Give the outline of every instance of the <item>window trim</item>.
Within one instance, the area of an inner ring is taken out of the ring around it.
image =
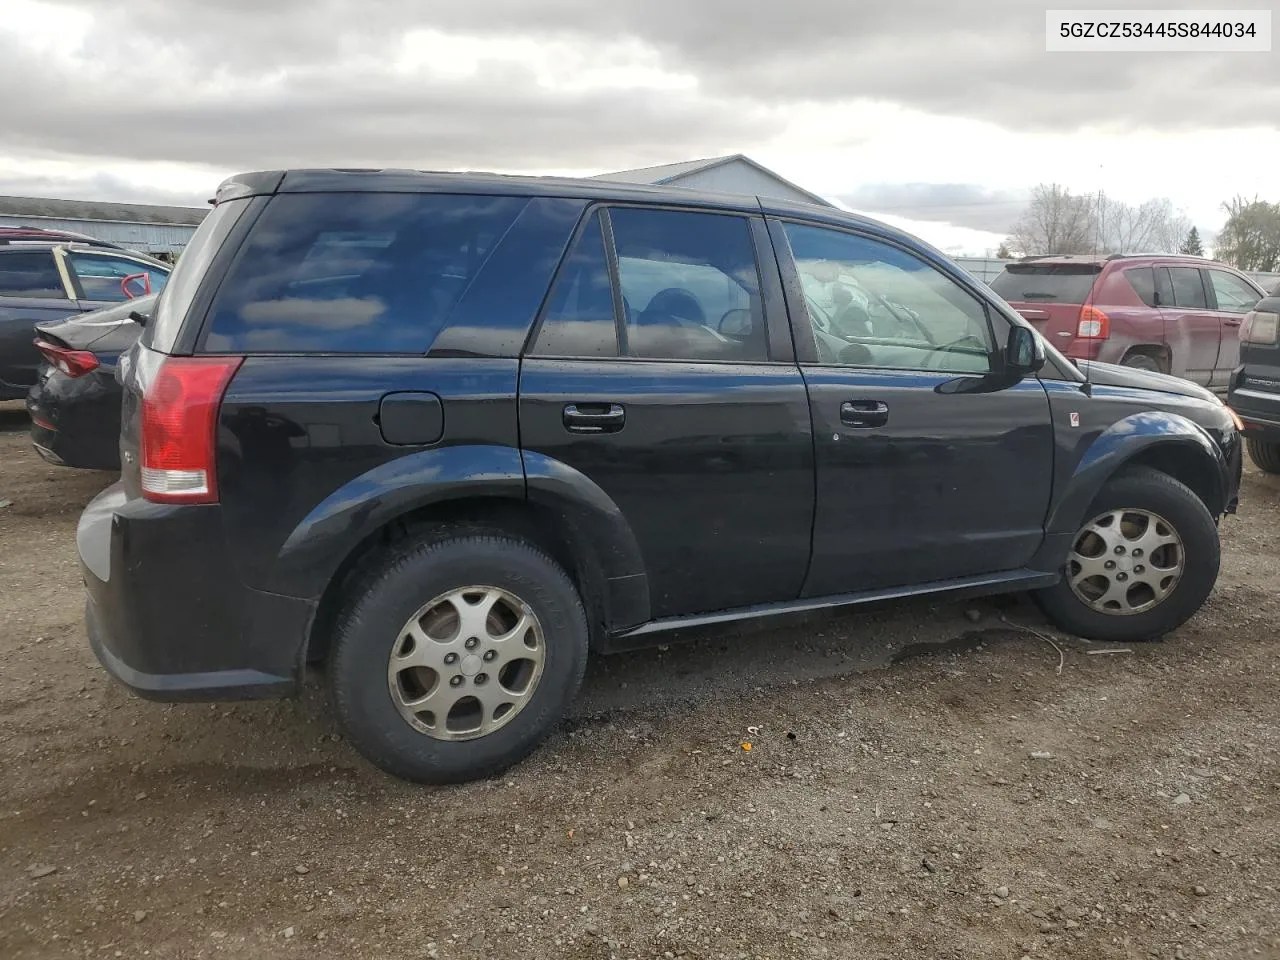
[[[794,349],[781,351],[782,356],[774,357],[775,346],[786,344],[782,337],[791,324],[776,317],[770,322],[770,303],[786,317],[789,313],[785,299],[785,291],[770,283],[763,265],[761,242],[762,235],[767,237],[766,220],[761,214],[737,209],[722,209],[688,205],[603,200],[587,205],[554,272],[535,321],[520,353],[521,358],[595,363],[617,361],[663,363],[733,365],[795,365]],[[608,212],[613,209],[633,209],[729,216],[746,222],[755,265],[762,318],[765,325],[767,357],[762,359],[634,357],[626,352],[626,321],[613,226]],[[601,214],[601,225],[613,297],[617,354],[611,357],[588,357],[535,353],[534,349],[557,286],[580,237],[596,212]],[[776,261],[776,252],[769,244]]]
[[[782,217],[768,216],[767,221],[770,235],[777,253],[796,352],[796,362],[802,365],[853,371],[895,371],[938,375],[946,378],[996,376],[1004,372],[1005,354],[992,312],[1010,326],[1012,322],[999,311],[993,311],[991,303],[973,285],[905,244],[869,231],[796,217]],[[801,226],[828,230],[891,247],[936,270],[973,298],[982,309],[991,339],[991,368],[984,373],[940,370],[921,367],[883,367],[824,361],[819,357],[811,320],[809,316],[795,256],[785,229],[787,223]]]

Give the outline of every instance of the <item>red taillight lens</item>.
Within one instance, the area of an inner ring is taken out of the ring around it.
[[[91,351],[76,350],[56,345],[37,338],[34,342],[37,349],[51,365],[69,377],[75,378],[83,375],[100,366],[97,358]]]
[[[215,464],[217,419],[223,393],[242,361],[242,357],[165,357],[145,389],[142,399],[141,432],[141,489],[146,500],[168,503],[215,503],[218,499]]]
[[[1080,311],[1077,327],[1076,337],[1080,339],[1093,339],[1101,340],[1109,338],[1109,317],[1105,312],[1091,305],[1083,305]]]
[[[1270,312],[1254,310],[1246,314],[1240,327],[1239,338],[1241,342],[1272,345],[1277,343],[1280,332],[1280,315]]]

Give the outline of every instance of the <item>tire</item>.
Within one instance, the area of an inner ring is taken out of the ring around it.
[[[1147,468],[1130,468],[1106,483],[1091,505],[1080,530],[1073,539],[1063,578],[1057,585],[1035,592],[1035,598],[1048,617],[1063,630],[1088,638],[1117,642],[1137,642],[1157,639],[1184,623],[1200,608],[1216,582],[1220,564],[1220,545],[1216,523],[1203,502],[1185,485],[1166,474]],[[1141,559],[1132,553],[1133,545],[1151,541],[1129,540],[1114,518],[1115,531],[1106,535],[1123,537],[1096,553],[1097,561],[1128,565],[1128,587],[1111,578],[1123,569],[1081,582],[1080,589],[1096,592],[1102,582],[1122,593],[1120,600],[1110,590],[1088,602],[1071,586],[1081,552],[1093,554],[1095,544],[1105,543],[1095,534],[1088,534],[1095,519],[1122,516],[1126,527],[1143,512],[1156,518],[1150,522],[1155,537],[1167,536],[1169,527],[1180,542],[1181,573],[1176,577],[1165,577],[1168,593],[1158,599],[1153,588],[1139,581],[1159,579],[1160,563],[1168,563],[1173,547],[1160,547]],[[1143,609],[1148,592],[1155,601]],[[1098,609],[1103,604],[1116,604],[1113,610]],[[1126,555],[1116,556],[1126,543]]]
[[[1123,358],[1121,365],[1132,368],[1157,373],[1162,373],[1163,371],[1158,361],[1149,355],[1141,353],[1131,353]]]
[[[337,620],[330,657],[330,681],[337,718],[346,736],[363,756],[388,773],[418,783],[457,783],[496,775],[527,756],[551,731],[577,693],[586,666],[589,629],[581,600],[567,574],[541,550],[525,541],[498,533],[445,534],[394,550],[349,589],[346,603]],[[513,698],[499,672],[512,668],[532,678],[523,696],[485,732],[486,716],[498,716],[504,704],[482,713],[478,699],[470,712],[480,717],[473,732],[452,729],[455,716],[467,715],[469,704],[459,699],[453,712],[443,709],[460,696]],[[520,611],[532,615],[532,633],[499,635],[512,627]],[[453,655],[455,667],[403,667],[421,656],[439,665]],[[517,643],[526,643],[535,659],[503,663],[508,654],[520,655]],[[428,704],[440,703],[441,711],[415,713],[409,704],[425,697]],[[491,679],[484,671],[491,652],[496,668]],[[499,613],[508,614],[508,621],[492,627]],[[466,647],[475,638],[474,652]]]
[[[1261,470],[1270,474],[1280,474],[1280,442],[1252,437],[1246,437],[1247,447],[1251,461]]]

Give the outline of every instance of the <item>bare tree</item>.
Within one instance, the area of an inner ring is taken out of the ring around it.
[[[1011,250],[1021,255],[1087,253],[1092,251],[1094,244],[1094,217],[1089,196],[1072,194],[1069,189],[1057,184],[1040,184],[1033,189],[1029,206],[1014,225],[1007,244]]]
[[[1280,205],[1256,199],[1250,201],[1238,196],[1222,205],[1229,217],[1216,239],[1215,256],[1243,270],[1274,272],[1280,265]]]

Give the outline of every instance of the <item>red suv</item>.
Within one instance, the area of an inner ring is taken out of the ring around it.
[[[1225,392],[1233,369],[1239,364],[1239,327],[1243,318],[1264,294],[1252,280],[1228,266],[1201,258],[1169,255],[1054,256],[1031,257],[1010,265],[991,283],[992,288],[1043,333],[1060,350],[1073,359],[1095,360],[1175,375]]]

